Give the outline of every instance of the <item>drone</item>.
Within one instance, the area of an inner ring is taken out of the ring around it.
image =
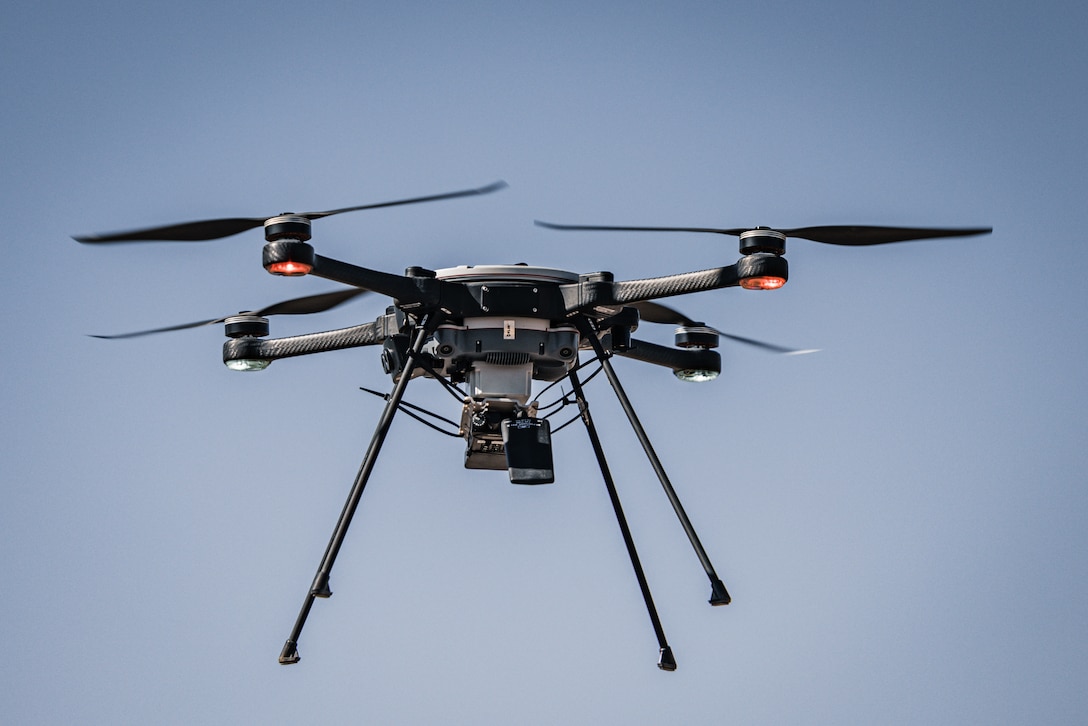
[[[655,300],[719,289],[774,290],[787,283],[786,239],[793,238],[840,246],[868,246],[914,240],[989,234],[992,228],[919,228],[871,226],[815,226],[787,229],[567,225],[536,221],[538,227],[568,231],[707,233],[739,237],[739,261],[722,267],[635,280],[616,280],[611,272],[582,273],[518,264],[462,266],[435,270],[411,266],[400,276],[320,256],[311,244],[313,221],[341,213],[489,194],[507,186],[500,181],[480,188],[317,212],[208,220],[73,238],[88,245],[149,241],[198,242],[228,237],[260,227],[264,229],[263,267],[272,274],[288,277],[310,275],[340,283],[345,289],[299,298],[230,316],[99,338],[118,339],[217,324],[224,324],[223,362],[234,371],[260,371],[280,359],[358,347],[379,346],[382,368],[394,381],[389,394],[364,389],[385,399],[378,423],[299,614],[279,656],[280,665],[299,662],[298,641],[316,598],[331,597],[330,574],[397,411],[466,442],[464,467],[477,470],[507,470],[511,484],[541,485],[555,482],[551,435],[580,418],[586,430],[658,642],[658,668],[674,672],[676,661],[661,624],[583,388],[590,378],[604,372],[709,580],[711,606],[729,605],[732,598],[715,570],[612,365],[614,355],[671,370],[679,380],[705,383],[721,373],[721,338],[783,355],[808,352],[725,333]],[[345,328],[282,338],[270,338],[269,316],[322,313],[366,293],[382,295],[393,302],[375,320]],[[432,379],[448,390],[461,406],[458,420],[445,418],[403,400],[407,385],[415,378]],[[666,346],[632,337],[641,322],[675,326],[675,346]],[[575,405],[576,416],[552,430],[553,416],[568,405]],[[552,403],[540,403],[544,393],[565,382],[571,388]],[[533,382],[545,385],[535,396]]]

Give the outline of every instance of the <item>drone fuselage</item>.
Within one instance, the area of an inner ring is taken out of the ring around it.
[[[436,371],[454,380],[465,380],[474,398],[511,398],[523,405],[529,402],[531,380],[558,381],[576,360],[580,335],[573,324],[550,317],[561,297],[559,284],[577,282],[578,274],[555,270],[522,266],[452,267],[435,273],[438,279],[462,283],[464,289],[479,307],[479,316],[474,311],[440,324],[423,350],[434,359]]]
[[[532,381],[554,382],[565,378],[578,361],[578,350],[590,348],[592,336],[610,352],[672,369],[678,376],[685,371],[720,371],[720,355],[709,347],[671,348],[633,339],[630,334],[639,326],[638,301],[654,296],[678,294],[690,287],[723,287],[737,284],[739,265],[663,278],[617,283],[610,272],[583,274],[551,268],[511,265],[462,266],[434,271],[413,266],[400,277],[315,255],[312,274],[390,295],[395,301],[376,321],[349,328],[280,339],[262,339],[269,331],[265,324],[254,335],[241,330],[223,345],[224,363],[239,370],[261,370],[275,359],[380,343],[383,368],[396,380],[408,366],[410,340],[422,326],[428,332],[410,373],[467,386],[459,430],[468,443],[465,462],[467,468],[510,469],[502,428],[509,422],[537,418],[532,393]],[[784,260],[771,259],[784,267]]]
[[[550,436],[547,421],[536,421],[537,405],[532,399],[532,381],[554,382],[563,378],[577,361],[581,335],[570,322],[552,320],[547,316],[562,298],[558,285],[576,283],[578,273],[519,265],[444,268],[435,272],[436,279],[460,283],[479,310],[439,324],[421,349],[430,364],[420,373],[466,384],[467,392],[461,413],[460,432],[466,440],[465,467],[473,469],[511,470],[511,477],[526,483],[547,483],[553,480],[550,463],[540,469],[544,475],[532,475],[527,465],[520,476],[513,473],[508,443],[512,440],[528,442],[531,458],[550,461]]]

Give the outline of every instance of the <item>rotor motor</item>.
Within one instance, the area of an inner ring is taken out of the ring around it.
[[[299,276],[309,274],[313,269],[315,262],[315,250],[308,242],[311,238],[311,221],[307,217],[287,214],[268,219],[264,224],[265,237],[267,242],[262,253],[262,262],[265,269],[272,274],[284,276]]]

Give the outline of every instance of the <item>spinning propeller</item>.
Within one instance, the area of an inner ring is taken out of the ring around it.
[[[319,212],[287,213],[270,217],[230,218],[197,221],[128,231],[73,237],[79,242],[93,244],[140,241],[204,241],[228,237],[261,226],[268,226],[281,219],[309,221],[347,212],[411,204],[485,194],[499,190],[507,186],[505,182],[499,181],[483,187],[447,193],[379,203],[349,207]]]
[[[646,322],[675,325],[695,329],[701,328],[709,331],[715,335],[775,353],[790,355],[799,355],[815,352],[819,349],[794,349],[727,333],[711,327],[707,326],[702,322],[695,321],[674,309],[658,303],[646,301],[630,305],[639,311],[640,319]]]
[[[347,289],[298,298],[273,304],[256,311],[240,312],[235,315],[244,316],[267,317],[274,315],[297,315],[323,312],[334,308],[369,291],[361,289]],[[151,334],[181,330],[223,323],[235,316],[227,316],[221,318],[205,320],[141,331],[114,335],[95,335],[89,336],[102,339],[121,339],[138,337]]]
[[[764,227],[723,229],[695,227],[651,227],[629,226],[573,225],[554,224],[537,220],[535,224],[542,227],[559,230],[604,231],[696,232],[721,234],[742,237],[754,232],[776,233],[784,239],[788,237],[800,238],[823,243],[844,246],[866,246],[932,238],[968,236],[991,233],[992,228],[922,228],[842,225],[814,226],[789,229],[773,229]]]

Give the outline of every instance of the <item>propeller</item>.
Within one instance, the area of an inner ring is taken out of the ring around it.
[[[695,321],[673,308],[655,302],[643,301],[628,305],[637,309],[642,320],[652,323],[668,324],[689,327],[705,327],[720,336],[734,341],[772,352],[789,355],[798,355],[816,352],[819,349],[794,349],[727,333],[708,326],[701,322]]]
[[[790,237],[806,239],[822,243],[846,246],[867,246],[922,239],[979,235],[991,233],[993,228],[921,228],[874,226],[831,225],[772,230]],[[692,227],[645,227],[623,226],[569,225],[555,224],[536,220],[535,224],[540,227],[561,230],[651,231],[668,232],[697,232],[722,234],[736,236],[760,228],[735,228],[727,229]]]
[[[251,315],[263,317],[274,315],[295,315],[325,312],[369,291],[361,289],[354,288],[303,297],[277,303],[256,311],[237,313],[241,315]],[[230,316],[221,318],[206,320],[117,335],[93,335],[89,337],[104,339],[122,339],[224,323]]]
[[[279,215],[267,217],[246,217],[205,220],[136,230],[95,235],[75,236],[74,239],[82,243],[94,244],[139,241],[204,241],[228,237],[264,225],[267,220]],[[506,187],[506,182],[498,181],[484,187],[441,194],[316,212],[310,212],[291,215],[313,220],[347,212],[433,201],[491,193]]]

